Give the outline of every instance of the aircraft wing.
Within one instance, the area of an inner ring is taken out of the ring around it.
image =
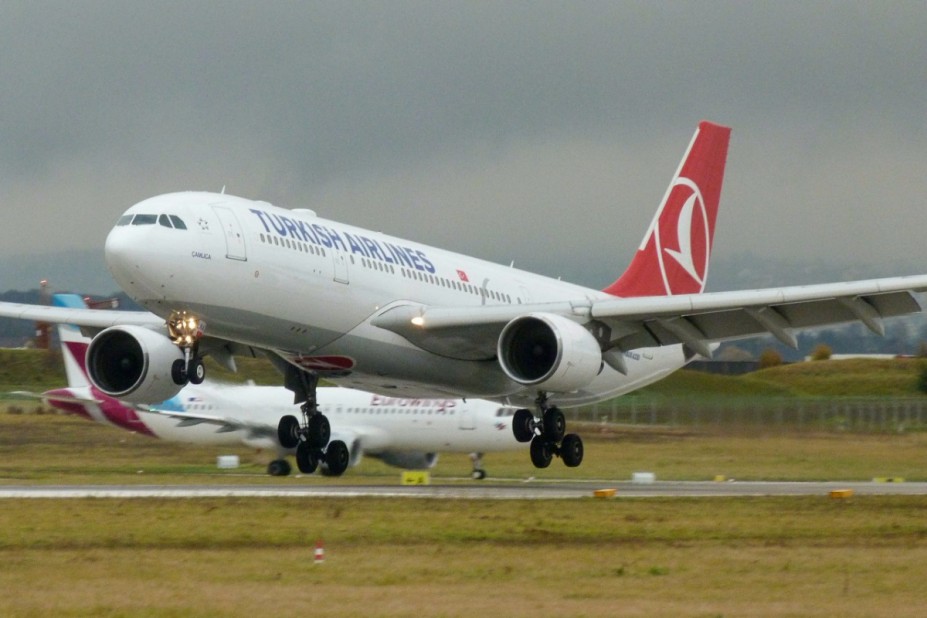
[[[85,335],[91,337],[103,330],[112,326],[140,326],[156,330],[165,328],[166,320],[148,311],[123,311],[40,305],[0,302],[0,317],[29,320],[60,324],[69,324],[78,326]],[[213,356],[218,362],[231,371],[237,371],[231,355],[258,357],[258,349],[214,337],[206,336],[201,343],[201,353]]]
[[[174,419],[179,421],[178,426],[184,427],[202,424],[213,425],[217,427],[217,433],[226,433],[241,430],[247,430],[251,437],[266,437],[277,441],[277,426],[264,423],[236,419],[231,417],[225,417],[187,412],[181,412],[161,410],[153,406],[139,406],[140,411],[147,414],[154,414]]]
[[[45,401],[52,401],[64,403],[75,403],[79,404],[92,403],[99,404],[99,400],[91,397],[68,396],[58,392],[51,392],[37,393],[29,391],[13,391],[6,394],[14,396]]]
[[[224,433],[242,430],[247,431],[250,439],[263,438],[278,442],[278,431],[276,421],[272,424],[258,421],[241,420],[229,417],[202,414],[190,412],[178,412],[159,409],[153,406],[140,406],[140,411],[149,414],[154,414],[178,420],[178,426],[183,427],[205,424],[217,426],[217,433]],[[353,453],[355,448],[366,450],[380,451],[389,446],[390,442],[388,433],[379,428],[356,426],[332,430],[331,440],[343,440]]]
[[[771,334],[787,345],[798,346],[792,330],[859,321],[878,334],[884,333],[882,319],[922,311],[914,294],[927,291],[927,275],[883,279],[755,290],[669,296],[593,298],[569,302],[477,307],[432,307],[409,305],[389,307],[372,319],[373,325],[395,332],[421,348],[450,357],[471,360],[490,360],[496,356],[496,345],[502,329],[510,320],[533,313],[552,313],[584,321],[596,320],[607,327],[605,349],[627,350],[684,343],[695,352],[710,356],[709,343]]]
[[[103,329],[118,325],[134,325],[148,327],[156,327],[165,325],[165,320],[149,312],[143,311],[123,311],[36,305],[4,302],[0,302],[0,317],[29,320],[53,323],[71,324],[92,329]]]

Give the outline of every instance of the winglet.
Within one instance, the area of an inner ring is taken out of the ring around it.
[[[660,296],[699,293],[704,291],[731,129],[702,120],[699,125],[642,243],[625,273],[603,291],[621,297]]]

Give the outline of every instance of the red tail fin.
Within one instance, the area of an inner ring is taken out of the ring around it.
[[[699,293],[704,291],[730,133],[729,128],[701,121],[642,243],[625,273],[604,291],[610,294],[623,297],[656,296]]]

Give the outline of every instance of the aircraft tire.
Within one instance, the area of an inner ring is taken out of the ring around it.
[[[267,471],[270,476],[280,477],[290,475],[292,468],[288,461],[284,459],[278,459],[270,462],[268,465]]]
[[[346,444],[340,440],[335,440],[329,444],[325,454],[325,461],[330,475],[335,476],[341,476],[346,470],[350,460],[350,455]]]
[[[486,474],[485,470],[480,469],[476,469],[471,473],[471,477],[475,480],[482,480],[486,478]]]
[[[195,385],[201,384],[205,380],[206,374],[205,366],[201,358],[197,358],[191,362],[189,376],[189,382]]]
[[[540,469],[547,468],[550,464],[553,457],[553,449],[551,443],[541,436],[537,436],[532,441],[530,447],[530,454],[532,463],[535,467]]]
[[[543,435],[549,442],[556,443],[561,441],[565,435],[566,423],[564,415],[560,409],[556,407],[552,407],[544,412],[543,419]]]
[[[514,414],[512,422],[513,433],[516,440],[523,443],[530,442],[534,436],[534,417],[530,410],[524,409],[519,409]]]
[[[307,474],[311,474],[315,472],[319,463],[318,457],[316,455],[306,442],[300,442],[296,451],[296,458],[297,466],[301,473]]]
[[[568,434],[563,439],[560,449],[561,458],[567,467],[578,467],[582,462],[584,454],[584,449],[582,439],[576,434]]]
[[[283,448],[290,449],[297,447],[300,443],[299,436],[300,425],[298,420],[295,416],[287,415],[281,418],[278,425],[278,440]]]
[[[171,377],[173,382],[177,385],[185,386],[188,382],[188,381],[184,367],[184,361],[181,359],[177,359],[172,363],[171,370]]]
[[[308,438],[309,444],[312,448],[321,449],[328,444],[331,437],[331,428],[330,423],[326,416],[320,413],[311,416],[308,421]]]

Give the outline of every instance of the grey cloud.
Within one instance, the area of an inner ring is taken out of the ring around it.
[[[248,3],[4,2],[0,7],[0,197],[4,214],[0,252],[34,250],[35,241],[19,230],[42,228],[44,242],[76,248],[98,244],[115,216],[133,202],[159,192],[188,188],[219,189],[294,206],[316,207],[323,215],[526,265],[583,272],[591,256],[605,256],[619,268],[632,252],[698,119],[706,117],[735,127],[717,246],[720,253],[756,249],[760,254],[878,260],[882,251],[927,257],[916,230],[927,228],[921,202],[926,191],[927,127],[923,67],[927,58],[927,14],[921,3],[533,2]],[[79,210],[81,216],[64,230],[60,223]]]

